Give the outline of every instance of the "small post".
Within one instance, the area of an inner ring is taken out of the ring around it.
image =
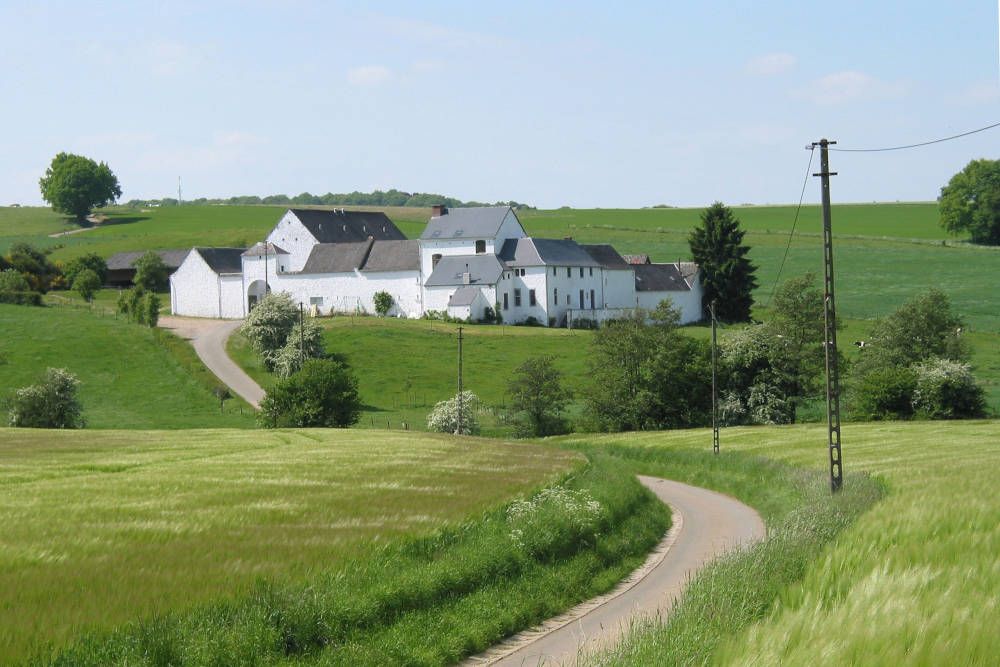
[[[304,352],[304,307],[303,302],[300,302],[300,315],[299,319],[300,329],[300,368],[304,363],[305,359]]]
[[[719,428],[717,416],[717,324],[715,306],[715,300],[713,299],[710,305],[710,309],[712,330],[712,343],[711,347],[712,365],[712,417],[713,439],[713,453],[717,455],[719,451],[720,444],[719,439]]]
[[[458,409],[456,434],[462,434],[463,418],[463,370],[462,366],[463,362],[463,351],[462,347],[463,339],[463,327],[459,325],[458,330]]]

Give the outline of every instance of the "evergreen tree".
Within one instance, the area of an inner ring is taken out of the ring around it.
[[[758,285],[754,275],[756,268],[747,257],[750,247],[743,244],[744,231],[730,209],[720,202],[715,202],[701,214],[701,226],[694,228],[688,240],[693,258],[701,270],[701,282],[703,286],[703,312],[707,312],[709,304],[716,299],[716,318],[726,322],[748,321],[753,303],[752,290]]]

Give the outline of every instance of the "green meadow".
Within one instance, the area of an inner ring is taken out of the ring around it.
[[[0,397],[4,398],[15,388],[34,383],[47,367],[66,368],[80,379],[79,395],[89,428],[197,428],[250,427],[254,424],[251,408],[237,398],[227,401],[223,411],[211,390],[219,383],[201,363],[188,343],[165,331],[148,329],[116,318],[105,309],[62,306],[34,307],[0,304]]]
[[[369,561],[377,548],[406,537],[431,534],[445,524],[457,523],[558,478],[581,464],[579,455],[534,445],[396,433],[374,439],[358,431],[312,430],[249,433],[235,430],[137,431],[57,431],[0,429],[0,591],[0,663],[8,664],[88,634],[105,632],[124,623],[183,612],[199,604],[248,595],[259,581],[279,586],[305,584],[354,560]]]
[[[844,479],[847,490],[865,483],[865,472],[874,476],[885,486],[885,497],[851,523],[838,525],[836,539],[802,563],[799,549],[777,552],[762,548],[698,575],[693,582],[695,614],[682,605],[681,622],[636,626],[612,652],[592,658],[593,664],[706,664],[761,665],[829,663],[888,665],[994,664],[1000,649],[996,628],[1000,626],[1000,571],[996,557],[1000,544],[1000,497],[995,491],[994,473],[1000,462],[1000,421],[847,424],[843,428]],[[710,450],[711,431],[697,431],[569,437],[565,442],[581,447],[618,450],[641,471],[672,471],[680,478],[725,491],[754,503],[755,490],[728,483],[725,475],[714,475],[709,464],[688,472],[671,461],[690,459],[692,450]],[[825,426],[723,429],[721,436],[722,453],[763,457],[825,474],[827,463]],[[817,511],[801,511],[798,520],[822,533],[826,515],[840,512],[832,499]],[[712,624],[720,617],[727,618],[725,628]],[[747,572],[758,581],[747,587]]]

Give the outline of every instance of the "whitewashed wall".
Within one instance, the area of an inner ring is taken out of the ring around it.
[[[425,279],[430,276],[433,270],[433,255],[438,254],[445,256],[468,255],[475,255],[475,238],[471,238],[454,240],[420,240],[421,256],[421,270]],[[487,254],[494,254],[488,247]]]
[[[689,291],[652,291],[636,292],[637,296],[638,306],[646,310],[653,310],[664,300],[670,300],[680,311],[680,323],[685,324],[701,320],[701,291],[693,289]]]
[[[603,269],[604,279],[604,306],[609,309],[634,308],[636,304],[635,275],[633,269]]]
[[[220,317],[227,319],[239,319],[246,316],[247,300],[244,290],[243,276],[239,274],[225,274],[218,277],[221,310]]]
[[[581,309],[579,291],[584,289],[584,298],[583,309],[600,308],[602,305],[600,300],[603,286],[602,271],[600,267],[583,267],[583,277],[580,277],[580,267],[572,266],[547,266],[546,271],[547,297],[547,314],[549,318],[554,318],[557,325],[561,323],[566,312],[571,309]],[[591,299],[591,289],[594,293],[593,303]],[[567,276],[567,267],[570,271]]]
[[[463,306],[448,306],[447,311],[448,315],[459,319],[470,319],[473,321],[481,321],[484,316],[486,308],[491,306],[481,292],[476,295],[471,305]]]
[[[309,307],[317,298],[323,301],[316,304],[321,314],[327,315],[331,312],[358,312],[375,313],[374,295],[382,290],[393,296],[394,307],[390,314],[408,317],[418,317],[422,314],[419,273],[415,270],[384,272],[353,272],[321,274],[279,274],[271,278],[270,286],[273,292],[283,291],[289,293],[294,301]]]
[[[528,317],[534,317],[543,324],[547,324],[548,317],[546,306],[548,299],[546,295],[546,279],[544,267],[523,267],[525,271],[525,276],[518,276],[516,269],[505,269],[497,285],[497,302],[500,306],[499,311],[506,323],[524,322]],[[514,289],[521,289],[521,307],[516,306]],[[531,289],[535,290],[536,298],[536,306],[530,306],[530,293]],[[507,293],[508,309],[503,309],[504,293]]]
[[[215,318],[220,316],[220,295],[217,275],[197,252],[191,250],[180,266],[169,278],[171,297],[171,311],[174,315]]]
[[[300,271],[308,258],[312,248],[317,242],[310,232],[306,229],[291,211],[287,211],[268,235],[267,241],[275,244],[290,254],[287,258],[279,258],[284,263],[286,271]],[[275,257],[269,257],[270,261]]]

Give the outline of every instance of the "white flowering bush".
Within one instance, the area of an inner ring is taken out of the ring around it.
[[[461,395],[461,402],[458,395],[450,399],[437,403],[428,416],[427,426],[430,431],[446,433],[456,433],[458,429],[459,404],[461,403],[462,422],[461,427],[461,435],[474,435],[479,433],[480,429],[477,413],[479,399],[472,391],[464,391]]]
[[[593,498],[587,490],[572,490],[562,486],[553,486],[542,490],[529,499],[516,501],[507,508],[506,516],[510,529],[509,537],[515,545],[532,557],[542,560],[551,560],[576,551],[583,543],[592,543],[597,536],[605,510],[601,503]]]
[[[938,358],[913,366],[916,373],[916,386],[913,393],[913,408],[917,414],[933,419],[948,419],[985,416],[985,402],[982,388],[977,384],[968,364],[943,358]]]
[[[64,369],[48,368],[38,384],[17,389],[9,402],[8,425],[15,427],[74,429],[83,427],[85,423],[81,404],[77,396],[77,390],[80,383],[76,376]]]

